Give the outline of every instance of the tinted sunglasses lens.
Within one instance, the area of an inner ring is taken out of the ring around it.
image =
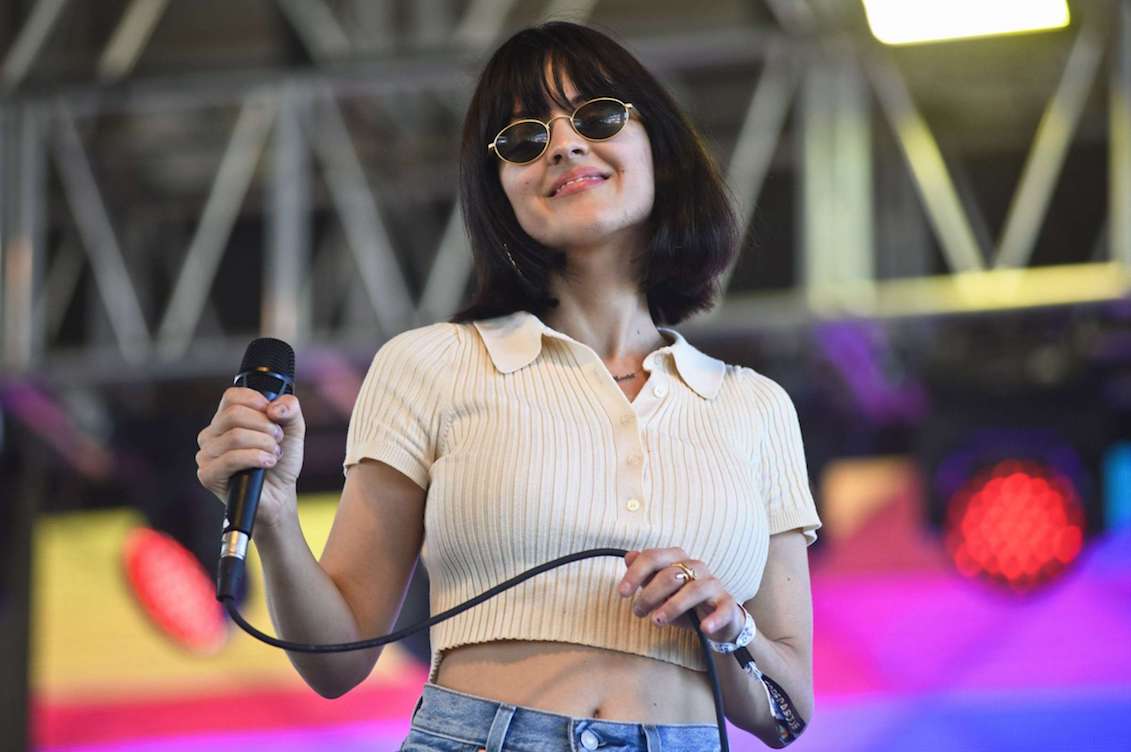
[[[576,113],[574,120],[575,129],[583,136],[592,139],[604,139],[612,137],[622,129],[628,120],[628,110],[619,102],[611,100],[597,100],[583,105]]]
[[[528,162],[538,157],[545,148],[548,139],[548,135],[543,124],[523,122],[509,126],[500,133],[495,142],[496,151],[504,159],[514,162]]]

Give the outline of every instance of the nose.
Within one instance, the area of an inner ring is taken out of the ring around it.
[[[552,164],[559,164],[565,159],[586,155],[588,148],[588,142],[573,129],[569,116],[563,116],[552,118],[549,124],[550,132],[550,142],[547,149],[547,156]]]

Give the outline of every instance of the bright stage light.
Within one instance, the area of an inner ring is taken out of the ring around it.
[[[209,574],[191,552],[170,535],[149,528],[139,527],[127,534],[122,553],[126,579],[143,611],[162,632],[180,646],[199,654],[209,655],[217,653],[227,641],[227,617],[214,596],[215,587]]]
[[[1067,0],[863,0],[870,28],[876,38],[889,45],[897,45],[1026,32],[1063,28],[1069,24],[1070,16]]]
[[[1084,543],[1085,511],[1071,479],[1052,468],[1033,461],[1007,459],[971,478],[951,501],[948,510],[945,544],[960,574],[969,577],[981,577],[1007,586],[1018,593],[1028,592],[1050,581],[1067,568],[1080,554]]]

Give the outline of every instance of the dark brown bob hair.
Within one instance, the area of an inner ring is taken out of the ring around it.
[[[525,116],[547,118],[554,103],[571,111],[563,84],[567,76],[582,97],[612,96],[634,104],[651,143],[655,183],[654,202],[648,221],[648,244],[634,264],[653,319],[659,325],[674,325],[695,312],[712,308],[718,293],[718,278],[737,254],[738,236],[734,212],[723,180],[695,130],[665,89],[626,49],[606,35],[591,28],[567,22],[552,22],[518,31],[495,52],[483,70],[466,115],[462,137],[459,176],[460,199],[475,265],[475,287],[470,304],[449,320],[454,323],[487,319],[524,309],[540,317],[559,303],[550,293],[551,274],[566,272],[566,253],[543,246],[522,229],[499,180],[500,161],[486,146],[513,117],[516,98]],[[545,80],[547,67],[552,71],[553,81]]]

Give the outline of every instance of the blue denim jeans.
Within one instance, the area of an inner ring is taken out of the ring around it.
[[[575,718],[462,693],[427,682],[412,716],[411,730],[398,752],[530,752],[587,752],[592,749],[607,752],[716,752],[721,748],[717,725],[693,724],[657,725],[607,721],[593,718]]]

